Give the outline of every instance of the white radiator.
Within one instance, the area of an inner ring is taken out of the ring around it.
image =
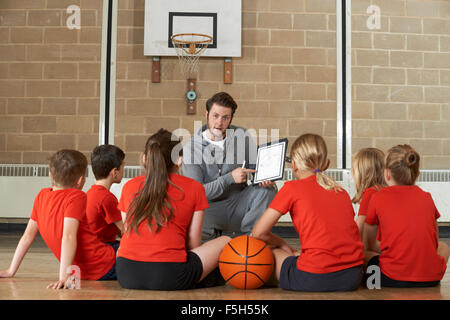
[[[42,188],[50,186],[50,180],[48,176],[48,165],[14,165],[0,164],[0,218],[27,218],[30,216],[34,199],[37,194]],[[435,203],[441,215],[439,222],[450,222],[450,170],[422,170],[417,185],[423,189],[431,193]],[[350,170],[344,170],[330,169],[325,172],[330,175],[343,186],[350,195],[354,195],[355,190],[351,175]],[[111,190],[119,200],[122,186],[130,179],[140,174],[141,170],[139,166],[127,166],[125,169],[124,178],[120,184],[113,184]],[[83,191],[87,191],[96,181],[89,165],[86,181]],[[284,179],[276,182],[279,190],[286,180],[292,180],[292,171],[286,168]],[[285,214],[280,221],[290,222],[290,216]],[[357,212],[357,206],[355,206],[355,212]]]

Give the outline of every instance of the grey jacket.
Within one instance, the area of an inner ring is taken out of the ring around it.
[[[205,189],[208,201],[217,201],[225,199],[234,193],[239,192],[244,189],[247,185],[246,183],[236,184],[231,174],[231,171],[242,166],[245,159],[245,168],[255,169],[257,148],[250,134],[246,129],[239,127],[231,126],[227,131],[224,150],[217,146],[211,144],[203,138],[203,133],[207,128],[206,124],[202,128],[195,133],[193,138],[183,147],[183,164],[182,169],[183,175],[202,183]]]

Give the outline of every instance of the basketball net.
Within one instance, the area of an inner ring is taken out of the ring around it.
[[[186,79],[195,79],[197,75],[198,71],[199,58],[204,52],[208,45],[212,43],[213,39],[211,36],[203,34],[187,33],[185,34],[176,34],[171,37],[177,55],[179,59],[180,69],[181,67],[181,72]]]

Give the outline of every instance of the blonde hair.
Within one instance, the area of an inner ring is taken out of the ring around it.
[[[299,169],[303,171],[312,171],[316,175],[317,183],[327,190],[333,190],[335,191],[342,190],[342,187],[332,178],[324,174],[324,171],[328,168],[329,162],[327,155],[327,147],[325,141],[320,135],[307,133],[300,136],[296,139],[291,148],[290,156],[292,160]]]
[[[352,163],[352,173],[356,189],[356,193],[352,200],[353,203],[359,203],[361,200],[363,192],[368,188],[375,186],[379,189],[386,186],[383,173],[384,167],[384,159],[385,157],[384,152],[376,148],[365,148],[358,151],[354,156]]]
[[[420,168],[420,155],[409,145],[405,144],[395,146],[388,150],[385,163],[385,167],[390,171],[392,177],[398,185],[413,185],[420,174],[419,166]]]

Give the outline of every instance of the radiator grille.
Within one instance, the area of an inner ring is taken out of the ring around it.
[[[49,165],[34,165],[32,164],[28,165],[26,164],[22,165],[4,164],[0,164],[0,176],[11,177],[49,177]],[[86,177],[90,176],[89,175],[89,167],[86,171]]]
[[[450,170],[421,170],[420,175],[418,179],[419,182],[450,182]]]
[[[49,175],[49,169],[48,165],[0,165],[0,176],[23,177],[30,177],[34,176],[37,177],[43,177]]]
[[[19,177],[45,177],[49,175],[49,169],[48,165],[20,164],[0,164],[0,176]],[[450,170],[421,170],[421,173],[418,179],[418,182],[450,182]],[[124,178],[133,178],[141,174],[142,174],[142,167],[138,166],[126,166],[124,170]],[[337,181],[344,181],[344,172],[349,171],[348,169],[330,169],[324,172]],[[286,168],[283,176],[283,180],[293,180],[292,168]],[[90,172],[89,167],[85,176],[88,177]]]
[[[138,166],[126,166],[124,170],[124,175],[123,177],[127,179],[129,178],[129,179],[133,178],[142,174],[142,168]]]
[[[325,174],[331,177],[336,181],[342,181],[344,180],[343,175],[343,170],[334,169],[330,169],[325,171]],[[284,172],[283,180],[289,181],[294,179],[293,172],[291,168],[287,168]]]

